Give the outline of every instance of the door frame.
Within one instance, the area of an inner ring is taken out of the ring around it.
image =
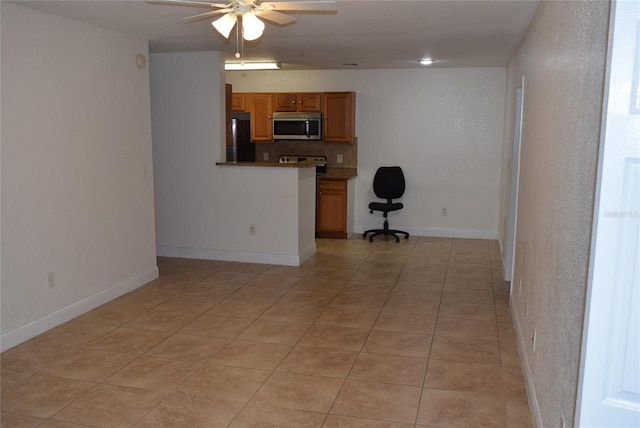
[[[520,154],[523,123],[523,114],[524,92],[525,76],[522,76],[520,85],[516,90],[516,99],[514,123],[514,130],[513,145],[511,161],[511,177],[510,204],[507,228],[505,258],[504,281],[512,281],[514,267],[517,219],[518,195],[520,171]],[[510,294],[514,286],[510,285]]]

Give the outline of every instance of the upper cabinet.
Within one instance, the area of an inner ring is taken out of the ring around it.
[[[355,139],[355,93],[351,92],[332,92],[323,94],[323,141],[328,142],[332,142],[353,143]]]
[[[248,105],[246,105],[246,103],[245,99],[247,94],[243,93],[233,93],[231,97],[231,105],[232,111],[240,112],[244,112],[248,111]]]
[[[273,142],[272,117],[272,112],[321,112],[323,116],[323,122],[322,141],[330,143],[355,143],[355,92],[325,92],[323,93],[233,93],[231,97],[231,107],[234,112],[249,112],[251,116],[251,142]]]
[[[251,117],[251,121],[250,125],[251,131],[251,141],[256,142],[273,142],[272,119],[272,94],[268,93],[254,93],[250,95],[251,99],[251,105],[250,109]]]
[[[273,111],[278,112],[320,112],[322,107],[322,93],[273,93]]]

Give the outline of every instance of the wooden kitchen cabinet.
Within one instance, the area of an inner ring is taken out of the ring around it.
[[[347,181],[325,180],[319,179],[317,184],[318,190],[317,198],[316,233],[317,237],[324,238],[340,238],[345,239],[348,237],[347,228]]]
[[[240,93],[233,93],[231,97],[231,105],[232,111],[237,112],[244,112],[248,111],[248,107],[245,98],[245,97],[250,94]]]
[[[351,92],[331,92],[323,94],[323,142],[334,142],[351,143],[355,142],[355,93]]]
[[[251,99],[250,114],[251,112],[251,141],[256,142],[273,142],[272,132],[272,94],[268,93],[254,93],[250,95]]]
[[[273,111],[278,112],[320,112],[322,107],[322,93],[275,93],[273,96]]]

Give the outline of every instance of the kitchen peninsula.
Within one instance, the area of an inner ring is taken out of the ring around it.
[[[298,266],[315,253],[315,222],[316,162],[303,162],[295,164],[283,164],[271,162],[217,162],[219,178],[230,184],[225,189],[225,194],[219,196],[221,201],[233,201],[233,204],[220,203],[221,214],[227,219],[227,233],[219,239],[225,241],[224,246],[233,252],[226,251],[226,256],[232,255],[234,260],[294,266]]]

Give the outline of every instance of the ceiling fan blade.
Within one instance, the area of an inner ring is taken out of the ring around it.
[[[218,8],[226,8],[230,5],[226,4],[213,3],[200,1],[182,0],[148,0],[145,2],[150,4],[167,5],[184,6],[195,7]]]
[[[212,11],[211,11],[183,18],[183,23],[188,23],[206,19],[216,15],[226,13],[231,11],[234,9],[220,9]]]
[[[320,12],[325,11],[337,11],[336,5],[335,1],[327,0],[319,0],[317,1],[303,1],[281,2],[272,2],[260,3],[259,6],[265,10],[288,11],[310,11],[308,12],[316,11]]]
[[[295,18],[276,11],[270,10],[264,10],[262,11],[256,11],[255,14],[259,17],[266,20],[273,22],[280,25],[284,25],[292,23],[296,21]]]

